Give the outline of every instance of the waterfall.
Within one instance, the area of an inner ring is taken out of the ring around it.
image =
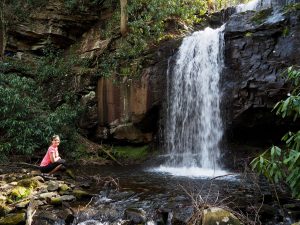
[[[248,3],[245,4],[241,4],[236,7],[237,12],[244,12],[248,10],[257,10],[266,9],[266,8],[282,6],[299,2],[299,0],[253,0]]]
[[[220,116],[220,102],[219,79],[223,64],[223,27],[218,29],[207,28],[203,31],[194,32],[191,36],[185,37],[180,47],[174,68],[169,70],[168,79],[168,104],[165,134],[166,140],[166,147],[168,152],[169,158],[166,165],[175,167],[201,167],[211,169],[220,169],[218,161],[220,153],[219,144],[223,134],[222,123]]]
[[[225,25],[217,29],[206,28],[205,30],[195,32],[189,36],[184,38],[177,54],[176,61],[173,66],[169,65],[168,71],[167,98],[167,115],[165,129],[165,146],[167,153],[166,158],[166,162],[154,171],[167,172],[180,176],[210,176],[223,175],[227,171],[222,171],[219,163],[220,153],[219,144],[223,135],[223,131],[222,122],[220,114],[220,97],[219,82],[220,76],[223,66],[223,47],[224,39],[223,32]]]
[[[220,109],[221,94],[219,88],[220,75],[223,67],[223,54],[224,36],[223,32],[225,25],[216,29],[207,28],[202,31],[198,31],[183,39],[174,64],[170,62],[167,75],[168,79],[167,90],[167,108],[166,123],[164,129],[166,160],[160,167],[153,170],[160,172],[168,172],[175,175],[192,176],[212,176],[221,175],[227,172],[221,170],[220,157],[220,144],[223,134],[223,130]],[[245,4],[241,4],[236,7],[237,12],[243,12],[249,10],[257,10],[270,7],[274,4],[279,4],[282,0],[270,1],[272,0],[255,0]],[[271,20],[279,18],[277,15]],[[291,2],[291,0],[284,0],[286,2]]]

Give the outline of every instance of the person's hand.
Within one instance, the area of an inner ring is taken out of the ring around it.
[[[58,156],[58,158],[57,156],[55,161],[57,161],[61,159],[62,158]]]

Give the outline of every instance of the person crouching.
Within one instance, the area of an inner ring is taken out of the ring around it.
[[[60,143],[60,139],[58,135],[54,135],[51,139],[51,145],[48,149],[46,154],[41,162],[40,167],[40,171],[43,173],[47,173],[51,175],[52,174],[60,170],[65,170],[66,168],[66,161],[59,156],[58,147]]]

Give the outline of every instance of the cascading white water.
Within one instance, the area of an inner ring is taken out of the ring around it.
[[[218,159],[220,154],[219,143],[223,135],[222,122],[220,118],[220,102],[219,83],[220,73],[223,66],[223,35],[223,27],[218,29],[207,28],[203,31],[196,32],[184,39],[178,53],[176,63],[173,69],[169,70],[169,85],[167,117],[165,133],[166,139],[166,147],[168,152],[169,158],[166,165],[173,167],[199,167],[211,169],[219,169]]]
[[[219,84],[220,74],[223,67],[223,31],[225,24],[220,28],[216,29],[206,28],[205,30],[196,32],[184,39],[178,53],[175,66],[168,69],[168,88],[167,117],[165,129],[165,141],[167,153],[166,158],[166,162],[154,171],[163,172],[168,172],[175,175],[184,176],[212,176],[223,175],[227,171],[222,171],[219,163],[220,153],[219,144],[222,138],[223,132],[222,121],[220,117],[220,95]],[[270,7],[275,3],[270,0],[255,0],[248,3],[237,6],[237,12],[243,12],[249,10],[256,10]],[[276,0],[276,4],[281,4],[282,1],[286,1],[290,2],[294,0]]]
[[[244,12],[248,10],[259,10],[268,8],[273,7],[281,6],[294,3],[299,2],[299,0],[253,0],[246,4],[241,4],[236,7],[236,11],[239,12]]]
[[[174,66],[168,70],[168,99],[167,116],[165,130],[165,141],[167,153],[167,159],[164,165],[160,166],[156,171],[165,172],[181,176],[215,176],[224,174],[227,171],[221,171],[219,163],[220,154],[219,143],[223,135],[222,121],[220,117],[220,97],[219,82],[220,76],[223,66],[223,44],[224,40],[223,33],[224,25],[220,28],[216,29],[207,28],[202,31],[194,32],[191,36],[185,37],[178,52],[176,62]]]

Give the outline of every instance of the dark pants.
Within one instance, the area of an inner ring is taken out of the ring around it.
[[[60,169],[58,170],[65,170],[66,168],[66,161],[63,159],[61,159],[57,161],[46,166],[42,166],[40,167],[40,171],[43,173],[48,173],[55,169],[57,166],[61,165]]]

